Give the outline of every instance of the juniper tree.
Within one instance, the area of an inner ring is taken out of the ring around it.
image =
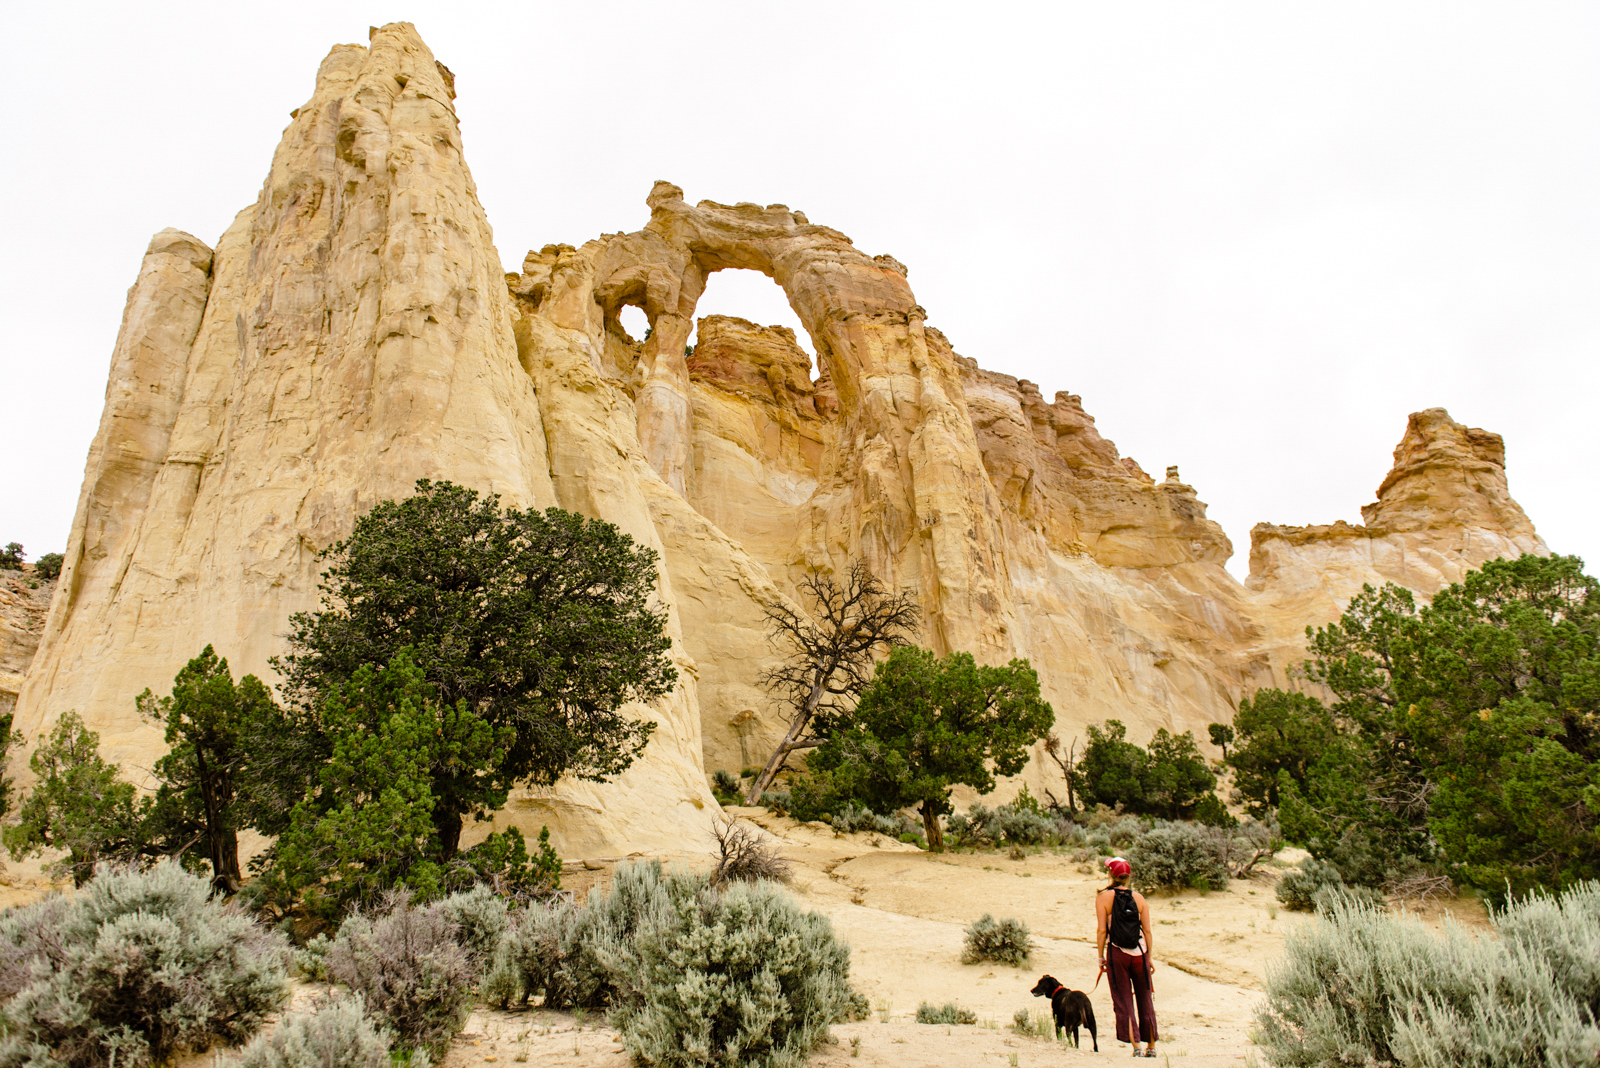
[[[171,839],[188,834],[203,841],[215,887],[231,894],[242,884],[236,832],[246,825],[239,803],[247,792],[248,762],[262,731],[274,729],[279,713],[268,689],[252,674],[234,684],[226,659],[219,658],[209,644],[176,675],[170,696],[157,697],[147,688],[135,701],[142,716],[164,726],[169,752],[153,769],[162,786],[157,792],[154,817],[165,825],[160,832]]]
[[[271,758],[279,794],[288,798],[310,786],[302,772],[325,760],[332,748],[316,723],[322,698],[370,664],[385,665],[405,647],[443,708],[461,703],[497,731],[510,729],[509,741],[487,774],[498,791],[520,783],[548,785],[565,775],[598,782],[625,770],[643,749],[655,725],[624,714],[623,705],[654,700],[671,690],[677,675],[670,661],[665,608],[654,605],[657,554],[610,524],[565,511],[503,508],[498,499],[451,483],[419,480],[412,498],[383,502],[357,521],[350,536],[322,552],[321,610],[291,616],[288,653],[276,661],[291,708],[282,751]],[[463,813],[475,803],[456,795],[450,781],[436,780],[432,819],[444,860],[458,850]]]
[[[838,799],[857,802],[879,813],[917,805],[930,849],[943,849],[939,817],[950,810],[950,788],[961,783],[986,794],[994,789],[996,775],[1016,775],[1027,762],[1029,747],[1047,733],[1054,720],[1053,710],[1040,696],[1037,674],[1026,660],[1015,659],[1005,666],[978,665],[969,653],[959,652],[939,660],[930,650],[901,646],[882,662],[852,711],[828,713],[822,725],[828,736],[807,762]]]

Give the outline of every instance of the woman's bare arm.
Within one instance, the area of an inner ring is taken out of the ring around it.
[[[1138,896],[1139,913],[1145,942],[1147,964],[1152,970],[1154,966],[1153,955],[1153,935],[1149,912],[1148,902],[1142,894]]]

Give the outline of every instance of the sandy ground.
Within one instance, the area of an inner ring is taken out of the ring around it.
[[[806,908],[826,913],[851,950],[851,978],[874,1006],[871,1018],[833,1027],[834,1041],[814,1054],[811,1065],[1037,1065],[1082,1063],[1089,1057],[1129,1057],[1128,1047],[1117,1043],[1111,1001],[1104,981],[1096,988],[1093,895],[1106,884],[1099,865],[1044,851],[1016,861],[1001,853],[933,854],[868,833],[840,835],[822,823],[804,824],[757,809],[731,808],[726,811],[768,831],[794,866],[791,886]],[[1227,891],[1150,897],[1155,941],[1155,1000],[1161,1035],[1157,1050],[1163,1062],[1201,1068],[1260,1063],[1249,1037],[1265,971],[1281,949],[1286,931],[1315,919],[1279,908],[1273,890],[1280,871],[1304,855],[1290,850],[1249,880],[1235,880]],[[632,1064],[616,1033],[596,1014],[478,1009],[439,1068],[477,1068],[483,1064],[622,1066]],[[1010,1027],[1016,1010],[1047,1014],[1047,1003],[1028,994],[1040,975],[1049,973],[1070,987],[1090,991],[1099,1030],[1100,1054],[1093,1054],[1086,1031],[1081,1051]],[[1023,920],[1033,933],[1037,948],[1025,968],[959,962],[964,927],[984,913]],[[0,906],[36,897],[45,884],[34,865],[13,865],[0,881]],[[954,1002],[977,1013],[977,1025],[921,1025],[913,1020],[923,1002]],[[563,887],[581,893],[608,880],[616,859],[568,865]],[[1480,905],[1459,899],[1420,914],[1434,927],[1448,914],[1467,927],[1487,926]],[[663,856],[663,860],[699,866],[709,863],[710,840],[700,848]],[[295,1003],[309,1002],[321,989],[297,983]],[[217,1061],[214,1053],[194,1061],[195,1068]]]

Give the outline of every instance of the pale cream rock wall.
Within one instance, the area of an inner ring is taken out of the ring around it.
[[[921,643],[994,662],[1029,657],[1068,740],[1089,723],[1120,717],[1140,741],[1159,727],[1204,732],[1258,686],[1284,684],[1303,651],[1303,627],[1332,620],[1363,582],[1398,581],[1426,594],[1498,554],[1546,550],[1507,490],[1500,438],[1453,423],[1441,409],[1415,414],[1364,527],[1256,528],[1247,585],[1223,569],[1233,547],[1175,467],[1158,483],[1105,439],[1075,397],[981,368],[926,322],[901,265],[782,205],[687,203],[676,185],[656,183],[643,229],[528,253],[519,274],[504,276],[460,148],[451,77],[403,22],[375,31],[369,48],[338,46],[323,63],[312,100],[294,113],[260,196],[212,249],[175,230],[156,236],[130,296],[61,585],[21,698],[20,726],[35,734],[68,708],[80,708],[115,759],[146,767],[160,750],[157,733],[133,714],[132,694],[164,685],[205,642],[266,679],[290,613],[315,606],[316,552],[348,532],[357,514],[424,477],[452,479],[523,505],[557,505],[609,520],[661,554],[660,598],[668,605],[680,686],[648,710],[660,726],[643,760],[616,782],[518,792],[499,821],[534,831],[547,822],[565,856],[704,846],[712,810],[705,772],[762,763],[785,720],[758,680],[774,658],[763,617],[811,569],[840,573],[861,558],[890,586],[913,591],[926,616]],[[728,267],[761,270],[783,289],[817,352],[817,368],[788,331],[715,315],[699,320],[696,351],[684,354],[708,275]],[[1040,759],[1004,790],[1059,788],[1053,767]],[[637,305],[653,327],[647,340],[628,337],[619,315]]]
[[[289,614],[316,606],[316,552],[348,533],[355,517],[381,499],[405,495],[418,477],[455,480],[522,506],[569,505],[612,519],[650,545],[655,540],[634,463],[609,438],[611,414],[575,403],[546,406],[561,435],[548,453],[541,381],[583,400],[593,383],[560,381],[572,372],[557,345],[537,369],[519,363],[510,299],[489,227],[462,155],[451,77],[406,23],[375,30],[369,47],[339,46],[323,62],[311,100],[294,112],[259,197],[212,250],[175,230],[158,235],[145,257],[113,356],[105,414],[91,450],[58,598],[20,698],[19,726],[33,738],[74,707],[101,736],[105,755],[130,767],[148,767],[160,748],[160,734],[135,714],[132,697],[147,686],[160,690],[209,641],[236,671],[273,679],[267,660],[282,649]],[[571,851],[631,849],[703,818],[710,799],[698,766],[699,723],[691,664],[681,686],[650,714],[662,724],[647,756],[599,801],[588,787],[516,799],[511,811],[551,821],[559,843]]]

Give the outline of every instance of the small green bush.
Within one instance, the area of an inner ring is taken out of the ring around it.
[[[836,939],[827,916],[802,912],[792,896],[772,883],[735,883],[720,891],[708,888],[695,896],[674,901],[671,913],[645,928],[637,943],[637,966],[618,978],[628,985],[612,1018],[637,1061],[669,1068],[704,1065],[797,1066],[826,1038],[830,1024],[864,1012],[864,1001],[848,982],[849,950]]]
[[[1547,898],[1518,901],[1493,918],[1500,939],[1470,935],[1447,921],[1443,935],[1433,935],[1417,919],[1390,916],[1347,899],[1332,901],[1319,923],[1299,926],[1286,937],[1284,956],[1266,973],[1266,1002],[1258,1015],[1257,1042],[1274,1068],[1305,1068],[1333,1064],[1389,1064],[1431,1068],[1593,1064],[1600,1051],[1596,1012],[1600,1005],[1600,883],[1578,884],[1558,901]]]
[[[12,541],[0,550],[0,569],[11,570],[18,570],[22,568],[25,556],[22,544]]]
[[[1195,807],[1194,818],[1196,822],[1209,826],[1221,828],[1233,828],[1238,826],[1239,820],[1229,812],[1226,806],[1214,791],[1203,796]]]
[[[1132,865],[1135,879],[1144,890],[1174,890],[1192,888],[1205,890],[1226,888],[1230,875],[1226,860],[1226,843],[1190,824],[1172,823],[1153,828],[1132,842],[1127,849],[1127,858]]]
[[[721,805],[736,804],[741,800],[740,783],[732,774],[723,769],[719,769],[712,774],[712,793]]]
[[[1030,1008],[1025,1007],[1015,1011],[1013,1016],[1012,1027],[1015,1031],[1025,1034],[1029,1033],[1032,1029]]]
[[[977,1016],[975,1012],[951,1002],[937,1007],[928,1002],[921,1002],[916,1014],[916,1022],[922,1024],[977,1024]]]
[[[293,1012],[282,1020],[270,1036],[260,1036],[244,1049],[234,1068],[391,1068],[392,1035],[373,1024],[365,1014],[359,998],[342,998],[317,1005],[312,1012]],[[413,1054],[409,1068],[425,1068],[429,1060],[425,1054]]]
[[[47,553],[37,559],[34,566],[35,573],[40,577],[52,581],[58,578],[62,570],[64,559],[61,553]]]
[[[325,933],[319,933],[293,952],[293,961],[295,969],[303,978],[316,982],[328,982],[326,955],[332,940]]]
[[[146,871],[103,867],[70,901],[54,896],[0,915],[0,1065],[102,1068],[113,1062],[128,1066],[164,1063],[182,1051],[199,1052],[214,1044],[235,1045],[249,1038],[287,999],[285,942],[234,908],[212,900],[210,882],[168,861]]]
[[[993,961],[1012,966],[1019,966],[1026,962],[1033,948],[1030,933],[1025,924],[1013,918],[1004,918],[998,921],[986,913],[965,929],[962,962],[968,964]]]
[[[1313,911],[1317,908],[1316,895],[1325,888],[1341,889],[1346,886],[1338,870],[1333,864],[1313,858],[1308,858],[1299,865],[1299,870],[1290,870],[1280,878],[1275,891],[1277,899],[1288,909],[1299,911]]]
[[[458,928],[442,905],[416,907],[404,891],[389,895],[384,913],[355,912],[343,922],[325,955],[328,977],[344,984],[362,1000],[374,1018],[393,1030],[403,1045],[441,1052],[465,1020],[475,977],[471,954],[458,942]]]

